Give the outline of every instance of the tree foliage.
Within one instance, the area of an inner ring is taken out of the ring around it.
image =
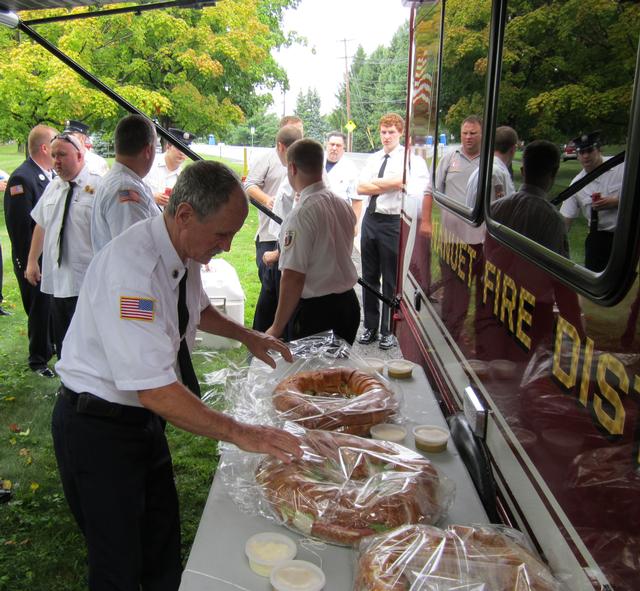
[[[325,134],[328,130],[328,126],[326,121],[322,116],[320,111],[321,101],[318,91],[315,89],[307,89],[306,93],[300,91],[297,97],[296,106],[294,111],[295,115],[302,119],[304,126],[305,136],[324,143]]]
[[[352,145],[354,151],[366,152],[379,148],[378,123],[381,116],[389,112],[396,112],[404,118],[407,90],[408,46],[408,23],[398,29],[388,47],[380,46],[368,57],[361,46],[355,52],[349,72],[351,119],[357,126],[353,134]],[[340,86],[337,96],[340,106],[332,112],[328,118],[331,127],[346,132],[345,126],[348,121],[347,113],[346,82]]]
[[[638,3],[613,0],[511,0],[507,5],[508,21],[505,33],[498,120],[502,124],[512,125],[526,139],[544,138],[562,142],[582,131],[601,129],[610,142],[623,139],[628,121],[640,23],[640,7]],[[457,133],[461,120],[470,113],[482,114],[484,106],[491,1],[487,0],[470,3],[463,0],[448,0],[445,21],[444,62],[440,100],[440,112],[444,114],[441,125]]]
[[[263,110],[250,117],[244,122],[235,127],[226,139],[227,143],[234,145],[248,146],[250,145],[266,147],[272,147],[275,143],[275,138],[279,128],[279,117],[272,113],[267,113]],[[251,128],[255,130],[252,139]]]
[[[39,25],[37,29],[39,33],[149,116],[156,117],[165,125],[173,124],[199,134],[215,133],[218,137],[248,116],[263,110],[272,100],[269,94],[256,94],[256,87],[269,88],[287,84],[286,74],[271,56],[271,49],[289,43],[281,30],[283,11],[298,4],[299,0],[226,0],[213,7],[196,10],[171,9],[146,12],[139,16],[129,14]],[[97,129],[112,130],[123,112],[116,104],[91,87],[83,79],[23,35],[0,30],[0,131],[1,140],[23,138],[34,123],[45,122],[59,127],[67,118],[82,119]],[[45,15],[64,14],[66,10],[22,12],[23,20]]]

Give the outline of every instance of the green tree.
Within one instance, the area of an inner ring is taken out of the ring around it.
[[[601,129],[609,142],[623,140],[626,133],[640,26],[640,7],[638,3],[613,0],[512,0],[507,4],[508,18],[505,34],[498,121],[502,124],[512,125],[526,139],[542,138],[563,141],[582,130]],[[445,20],[444,65],[442,72],[439,109],[445,115],[444,124],[455,131],[463,117],[472,112],[481,113],[484,105],[491,1],[486,0],[470,3],[463,0],[448,0]]]
[[[275,114],[262,111],[246,119],[246,121],[234,128],[226,138],[226,142],[233,145],[241,145],[248,146],[252,144],[251,129],[253,127],[255,131],[253,135],[253,146],[269,147],[275,145],[275,138],[279,128],[279,118]]]
[[[320,110],[321,104],[321,100],[318,91],[315,89],[307,89],[306,93],[300,91],[297,97],[296,105],[294,113],[303,120],[305,136],[319,141],[324,142],[325,133],[328,131],[328,124],[321,114]]]
[[[199,134],[213,133],[220,137],[244,118],[264,109],[272,100],[269,95],[255,92],[256,88],[288,84],[285,73],[271,56],[270,50],[292,41],[281,32],[283,11],[298,4],[299,0],[226,0],[213,7],[196,10],[175,9],[81,20],[38,26],[38,32],[148,115],[156,117],[165,125],[174,124]],[[0,38],[0,140],[21,139],[36,122],[45,122],[58,126],[68,118],[84,119],[97,129],[112,130],[123,111],[44,50],[23,36],[2,29]],[[68,12],[57,10],[21,13],[24,19]]]
[[[354,151],[369,152],[379,147],[378,123],[381,116],[389,112],[395,112],[404,117],[407,89],[406,85],[408,62],[408,23],[398,29],[388,47],[380,46],[368,57],[361,46],[356,51],[349,71],[351,118],[357,126],[353,134],[352,145]],[[337,94],[339,105],[328,118],[331,127],[345,131],[344,126],[347,122],[346,103],[346,84],[342,83]]]

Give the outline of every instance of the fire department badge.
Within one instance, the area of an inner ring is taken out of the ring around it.
[[[286,232],[284,240],[284,246],[285,248],[289,248],[293,243],[295,238],[295,231],[291,230]]]

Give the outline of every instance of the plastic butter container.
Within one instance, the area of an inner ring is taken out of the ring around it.
[[[363,358],[362,362],[363,360],[365,367],[365,371],[371,370],[377,372],[381,374],[384,372],[385,365],[385,361],[381,359],[377,358]]]
[[[295,556],[297,552],[297,547],[295,542],[287,536],[282,534],[269,532],[263,532],[252,536],[247,541],[245,545],[245,553],[249,561],[251,570],[260,576],[269,577],[274,566],[285,561],[291,561]]]
[[[414,364],[410,361],[399,359],[387,361],[387,370],[389,377],[396,378],[406,379],[411,377]]]
[[[403,442],[406,436],[406,429],[400,425],[389,423],[379,423],[381,424],[373,425],[370,429],[370,434],[373,439],[395,442]]]
[[[413,431],[416,447],[422,451],[434,453],[442,452],[446,449],[449,436],[449,431],[440,427],[432,425],[422,425],[414,427]]]
[[[309,562],[300,560],[292,560],[278,564],[271,572],[270,583],[273,591],[320,591],[324,588],[326,581],[325,575],[321,569],[315,565]]]

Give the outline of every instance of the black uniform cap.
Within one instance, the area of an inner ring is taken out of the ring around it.
[[[196,136],[193,134],[177,128],[169,128],[168,130],[171,135],[182,141],[185,145],[190,145]]]
[[[596,148],[600,147],[601,143],[600,138],[600,131],[594,131],[589,133],[585,133],[577,137],[572,140],[576,146],[576,150],[579,151],[591,148]]]
[[[71,120],[67,120],[65,126],[64,132],[72,133],[76,132],[80,133],[84,135],[89,135],[89,126],[79,121]]]

